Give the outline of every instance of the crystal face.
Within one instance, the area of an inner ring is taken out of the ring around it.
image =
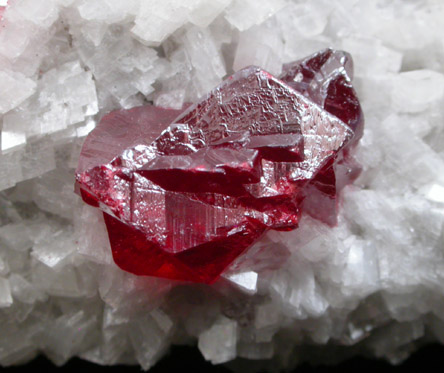
[[[305,212],[331,225],[336,224],[337,192],[355,178],[359,170],[353,163],[348,151],[362,135],[363,117],[357,97],[351,85],[352,61],[348,53],[327,49],[299,61],[286,65],[279,79],[257,67],[248,67],[232,75],[197,103],[178,110],[147,106],[113,112],[105,116],[87,138],[83,146],[76,175],[76,188],[86,202],[103,210],[115,263],[124,270],[140,275],[148,275],[187,281],[213,283],[227,266],[270,229],[289,230],[297,228],[300,215]]]

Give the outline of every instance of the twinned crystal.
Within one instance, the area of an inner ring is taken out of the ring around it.
[[[124,270],[137,274],[197,282],[212,283],[240,255],[268,230],[291,230],[296,228],[303,211],[333,226],[336,221],[338,191],[356,177],[359,171],[348,153],[362,135],[363,115],[352,84],[352,60],[348,53],[327,49],[285,66],[279,79],[258,67],[247,67],[231,76],[194,105],[186,105],[180,110],[163,108],[150,105],[112,112],[105,116],[87,138],[82,149],[76,176],[78,190],[84,201],[103,210],[115,263]]]

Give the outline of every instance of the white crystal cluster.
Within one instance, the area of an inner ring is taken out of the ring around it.
[[[444,341],[444,38],[444,3],[440,0],[298,0],[11,0],[0,22],[0,307],[0,365],[24,363],[41,352],[60,365],[74,355],[101,364],[132,363],[148,369],[174,344],[197,344],[205,359],[217,364],[241,357],[284,368],[305,360],[324,361],[333,349],[338,359],[360,353],[400,362],[418,346],[429,341]],[[299,59],[326,46],[349,51],[355,59],[355,83],[366,117],[365,133],[356,155],[364,170],[355,184],[344,189],[338,227],[330,228],[305,216],[297,230],[290,232],[270,232],[212,286],[184,284],[160,279],[134,276],[118,269],[112,260],[106,231],[100,212],[85,205],[73,192],[73,175],[82,141],[104,113],[117,108],[128,108],[149,102],[178,109],[186,101],[193,101],[219,83],[228,74],[253,63],[277,74],[284,63]]]

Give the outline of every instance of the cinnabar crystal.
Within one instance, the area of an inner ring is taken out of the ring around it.
[[[155,276],[187,281],[213,283],[230,263],[270,229],[289,230],[297,228],[301,214],[305,212],[331,225],[336,223],[338,191],[356,177],[358,170],[348,152],[362,135],[363,117],[359,102],[351,85],[352,60],[347,53],[328,49],[285,66],[279,79],[257,67],[248,67],[232,75],[197,103],[179,110],[148,106],[113,112],[105,116],[85,140],[76,174],[77,189],[86,203],[103,209],[115,263],[124,270],[140,275]]]

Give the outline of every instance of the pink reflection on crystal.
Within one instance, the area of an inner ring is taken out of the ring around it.
[[[103,209],[115,261],[122,269],[141,275],[149,275],[198,282],[212,283],[228,265],[256,241],[267,229],[288,230],[296,228],[303,210],[329,224],[335,224],[337,191],[352,180],[346,148],[362,133],[362,115],[356,96],[350,83],[351,59],[347,53],[326,50],[285,67],[281,80],[256,67],[246,68],[230,77],[197,103],[179,111],[148,106],[114,112],[104,117],[98,126],[88,137],[83,147],[76,176],[78,189],[86,203]]]
[[[5,11],[7,6],[8,6],[8,0],[4,1],[2,1],[0,7],[0,21],[3,17],[3,15]]]

